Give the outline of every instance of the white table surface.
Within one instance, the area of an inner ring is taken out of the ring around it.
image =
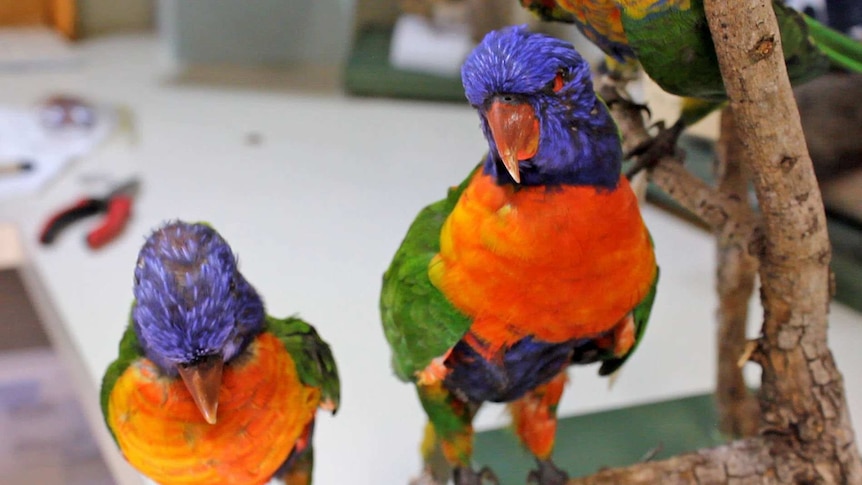
[[[382,274],[413,217],[426,204],[443,196],[447,187],[460,182],[486,149],[475,113],[463,105],[348,98],[334,91],[290,89],[276,82],[264,89],[172,83],[159,62],[161,50],[155,38],[132,36],[86,42],[77,47],[83,61],[80,69],[0,74],[0,103],[23,106],[59,89],[99,101],[129,105],[137,117],[139,140],[135,146],[118,137],[70,168],[62,178],[38,195],[0,202],[0,222],[17,224],[23,239],[26,279],[54,342],[76,382],[88,417],[119,484],[141,483],[140,478],[123,462],[103,426],[96,393],[104,368],[115,357],[128,310],[135,256],[148,231],[167,219],[207,220],[214,224],[240,256],[242,271],[266,299],[268,311],[278,316],[300,312],[332,344],[341,370],[343,405],[336,418],[321,414],[316,431],[316,484],[402,484],[419,469],[418,445],[424,417],[412,388],[393,377],[376,307]],[[713,243],[707,234],[649,205],[643,212],[655,239],[662,277],[647,337],[611,390],[591,367],[575,370],[559,411],[562,416],[709,391],[714,383],[714,339]],[[49,211],[95,187],[81,184],[81,175],[104,174],[118,179],[138,173],[145,183],[129,228],[117,242],[98,252],[88,252],[82,241],[89,223],[78,223],[50,249],[36,245],[37,229]],[[834,303],[829,334],[840,368],[844,371],[854,422],[862,422],[862,352],[862,316]],[[479,430],[502,425],[508,420],[501,406],[490,406],[476,418]],[[261,145],[246,146],[244,134],[254,131],[262,135]]]

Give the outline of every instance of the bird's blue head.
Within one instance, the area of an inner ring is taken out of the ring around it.
[[[205,224],[193,224],[177,221],[166,224],[149,235],[140,252],[134,274],[134,288],[135,304],[132,311],[133,327],[146,356],[168,375],[181,377],[206,420],[215,423],[223,365],[239,354],[262,329],[266,319],[262,299],[238,270],[237,260],[228,244],[214,229]]]
[[[619,132],[604,103],[596,97],[591,80],[590,66],[570,44],[549,36],[529,32],[524,25],[490,32],[468,57],[462,67],[462,80],[467,99],[479,112],[484,133],[489,143],[489,153],[484,169],[502,184],[541,185],[573,184],[615,188],[620,177],[622,150]]]
[[[186,366],[213,356],[226,363],[238,354],[263,327],[265,316],[263,302],[255,290],[239,272],[236,258],[225,240],[211,226],[177,221],[165,224],[150,235],[140,251],[134,274],[134,294],[136,301],[133,311],[134,328],[147,356],[169,375],[176,375],[178,366]]]

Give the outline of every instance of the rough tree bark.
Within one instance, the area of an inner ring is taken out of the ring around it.
[[[772,455],[775,459],[775,476],[783,481],[821,483],[862,482],[862,467],[848,413],[842,378],[827,346],[827,317],[830,298],[830,246],[826,230],[825,213],[788,78],[771,1],[729,2],[722,0],[704,0],[708,22],[714,38],[722,74],[736,120],[744,157],[749,163],[762,215],[764,237],[754,250],[760,261],[761,295],[765,315],[762,333],[754,358],[763,368],[760,400],[763,436],[770,438]]]
[[[850,423],[842,379],[828,348],[826,336],[828,306],[830,299],[830,247],[826,231],[825,214],[786,71],[777,24],[770,0],[729,1],[703,0],[738,132],[744,161],[748,162],[762,214],[762,228],[745,247],[760,261],[761,299],[765,313],[763,326],[751,359],[762,365],[763,375],[759,399],[761,414],[759,435],[723,446],[620,469],[605,470],[589,477],[570,480],[569,485],[608,483],[862,483],[862,465]],[[686,175],[679,165],[664,159],[653,173],[653,180],[670,188],[669,193],[686,206],[694,209],[712,226],[752,223],[751,218],[733,211],[734,202],[725,195],[699,185],[685,186]],[[699,202],[690,198],[702,196]]]
[[[745,351],[749,301],[753,291],[759,260],[748,252],[748,244],[752,237],[755,226],[747,225],[726,224],[716,230],[717,248],[716,287],[719,297],[717,341],[717,362],[716,401],[720,418],[719,428],[724,434],[736,438],[751,436],[757,433],[760,407],[755,397],[747,388],[741,366],[738,361]],[[737,208],[744,218],[753,220],[754,216],[748,205],[748,179],[747,172],[740,162],[743,148],[738,135],[732,110],[728,107],[723,110],[721,118],[720,136],[717,145],[717,163],[715,172],[718,191],[741,202]]]

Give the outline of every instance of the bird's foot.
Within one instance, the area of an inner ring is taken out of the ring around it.
[[[606,77],[614,83],[622,85],[638,80],[641,75],[641,71],[637,62],[620,62],[607,57],[597,66],[597,73],[602,76]]]
[[[549,459],[547,460],[537,460],[538,465],[538,469],[530,471],[527,478],[527,483],[531,485],[565,485],[569,478],[567,473],[559,468]]]
[[[431,469],[426,467],[423,471],[419,476],[414,478],[409,481],[409,485],[446,485],[448,480],[441,480],[436,479]]]
[[[675,156],[679,154],[677,147],[677,142],[681,133],[686,126],[681,120],[675,123],[670,128],[666,128],[663,122],[659,122],[655,124],[659,129],[659,133],[653,137],[639,144],[625,155],[625,159],[636,158],[635,162],[626,173],[626,177],[630,179],[636,174],[644,169],[651,169],[663,158],[667,156]]]
[[[619,105],[627,110],[638,110],[646,112],[648,118],[651,118],[651,112],[649,108],[646,104],[636,103],[627,96],[622,94],[620,90],[611,85],[605,85],[600,88],[599,93],[600,96],[610,110],[615,105]]]
[[[454,485],[485,485],[483,484],[499,485],[499,481],[495,473],[488,467],[484,467],[477,472],[468,467],[459,467],[454,469],[453,476]]]

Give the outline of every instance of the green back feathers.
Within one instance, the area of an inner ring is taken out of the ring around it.
[[[301,382],[307,386],[320,388],[324,405],[335,413],[340,403],[340,383],[336,364],[329,345],[321,339],[313,326],[296,317],[290,317],[282,319],[266,316],[266,331],[271,333],[279,339],[294,361]]]
[[[672,8],[637,19],[626,14],[626,9],[622,8],[622,21],[629,43],[647,74],[666,91],[680,96],[693,96],[715,100],[723,100],[726,96],[712,40],[701,1],[693,0],[689,10]]]
[[[726,97],[712,39],[706,19],[702,0],[692,0],[690,9],[673,8],[641,18],[632,18],[623,10],[622,20],[627,37],[645,71],[666,91],[676,95],[695,97],[716,101],[723,101]],[[835,62],[846,66],[848,62],[854,61],[862,67],[862,46],[857,42],[827,28],[804,15],[776,1],[773,5],[777,18],[782,40],[782,46],[790,79],[793,84],[801,84],[828,71],[833,61],[841,59],[845,62]],[[842,56],[829,55],[834,52]]]
[[[458,187],[450,189],[447,197],[424,208],[411,225],[389,268],[384,274],[380,303],[381,316],[385,335],[393,351],[392,363],[396,376],[406,381],[414,379],[415,373],[423,369],[435,358],[442,355],[465,334],[471,323],[470,319],[454,308],[442,293],[429,280],[428,265],[440,248],[440,234],[443,224],[454,208],[477,168]]]

